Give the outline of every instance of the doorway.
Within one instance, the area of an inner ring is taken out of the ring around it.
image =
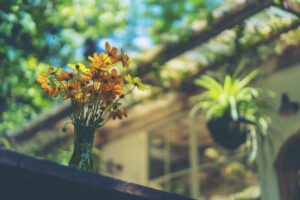
[[[282,146],[279,152],[275,163],[275,167],[279,183],[281,200],[300,200],[300,131],[290,137]]]

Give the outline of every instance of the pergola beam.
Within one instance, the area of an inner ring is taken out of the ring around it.
[[[21,142],[30,138],[35,135],[40,131],[45,129],[50,128],[54,125],[59,121],[67,117],[71,111],[71,103],[67,102],[65,102],[60,105],[56,107],[49,112],[49,111],[45,113],[40,114],[40,115],[38,119],[33,121],[12,135],[14,135],[14,137],[13,138],[15,142]]]
[[[258,1],[254,0],[253,1],[249,1],[239,6],[214,22],[209,30],[205,28],[196,32],[191,36],[187,38],[184,42],[180,41],[176,43],[168,44],[161,48],[156,51],[152,58],[143,62],[139,65],[138,72],[138,76],[142,77],[150,72],[155,69],[153,65],[153,61],[155,61],[155,65],[161,65],[173,58],[189,50],[206,42],[220,33],[225,30],[231,28],[236,25],[239,24],[249,17],[259,12],[274,4],[272,0],[262,0]]]
[[[233,60],[239,55],[236,54],[241,54],[241,52],[237,52],[234,53],[223,57],[223,59],[216,61],[209,65],[205,67],[203,67],[196,73],[192,75],[191,76],[181,83],[179,88],[176,88],[180,91],[185,92],[190,94],[195,92],[196,87],[193,80],[203,74],[209,70],[214,70],[222,66],[222,63],[227,63]],[[295,29],[300,26],[300,20],[297,20],[289,26],[278,30],[273,32],[267,37],[255,42],[249,45],[248,49],[252,49],[256,48],[261,45],[268,44],[278,38],[281,34],[286,33],[290,31]],[[242,53],[246,53],[244,52],[242,52]]]
[[[287,10],[286,11],[291,13],[299,17],[300,17],[300,4],[290,0],[283,0],[280,2],[280,6],[283,10]]]

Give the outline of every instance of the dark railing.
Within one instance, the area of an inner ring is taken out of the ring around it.
[[[41,160],[6,150],[0,148],[0,199],[3,200],[192,200],[189,198],[156,190],[135,184],[130,183],[97,174],[85,172],[77,169],[64,166],[45,160]]]

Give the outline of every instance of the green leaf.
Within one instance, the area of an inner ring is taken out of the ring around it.
[[[195,80],[195,84],[196,84],[205,88],[209,90],[214,90],[218,92],[222,92],[223,90],[223,89],[222,85],[212,78],[206,75],[204,75],[199,79]]]
[[[2,137],[1,139],[0,137],[0,144],[4,146],[5,148],[10,149],[11,148],[11,144],[9,140],[6,138]]]
[[[235,99],[232,95],[231,97],[230,95],[229,100],[231,108],[231,115],[233,120],[236,121],[238,120],[238,113]]]
[[[229,97],[231,94],[231,85],[232,87],[231,77],[227,75],[225,78],[224,87],[224,93]]]
[[[239,82],[238,87],[240,89],[246,86],[251,80],[257,76],[258,72],[258,70],[255,70],[253,71],[244,78]]]

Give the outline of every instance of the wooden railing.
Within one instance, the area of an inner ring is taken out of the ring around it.
[[[22,199],[31,200],[190,200],[190,198],[156,190],[142,186],[126,182],[96,174],[83,171],[61,165],[45,160],[41,160],[6,150],[0,148],[0,199],[11,200],[18,200]]]

